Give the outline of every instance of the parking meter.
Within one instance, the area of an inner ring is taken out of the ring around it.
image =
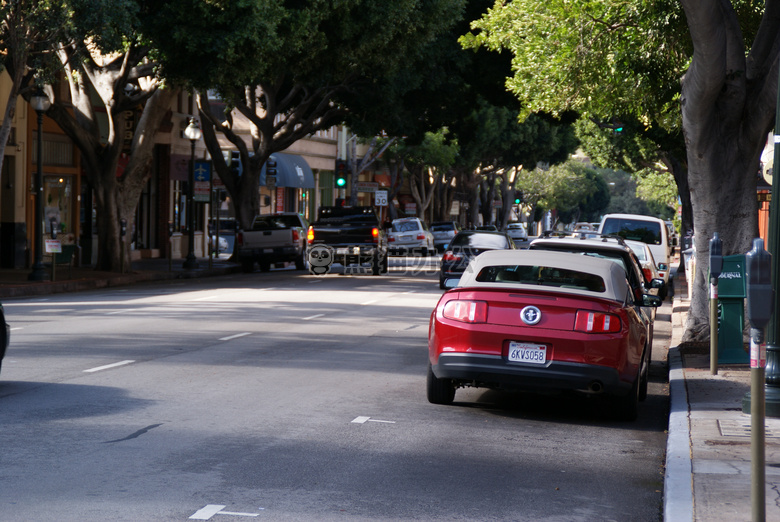
[[[57,238],[57,221],[55,217],[51,217],[50,220],[51,236],[52,240]]]
[[[709,314],[710,326],[710,367],[712,375],[717,375],[718,371],[719,350],[718,345],[719,328],[718,313],[718,280],[723,268],[722,243],[717,232],[714,232],[712,238],[709,243],[710,288]]]
[[[763,240],[757,237],[753,242],[753,249],[746,254],[746,270],[747,316],[751,326],[751,340],[755,335],[757,342],[763,342],[763,332],[773,313],[774,293],[771,282],[771,255],[764,248]]]
[[[709,262],[711,278],[716,283],[722,271],[723,264],[722,249],[722,242],[717,232],[715,232],[709,243]]]
[[[751,326],[750,358],[751,378],[750,405],[751,425],[751,502],[754,520],[765,520],[765,455],[766,379],[765,375],[766,361],[766,346],[764,342],[764,330],[773,313],[774,297],[771,278],[771,255],[764,248],[763,240],[757,237],[753,242],[753,249],[746,254],[746,278],[747,316]],[[745,403],[743,399],[743,412],[745,409]]]

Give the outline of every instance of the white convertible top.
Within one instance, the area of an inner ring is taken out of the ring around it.
[[[621,265],[612,260],[592,257],[584,254],[543,250],[493,250],[484,252],[471,261],[460,280],[457,288],[470,287],[508,288],[518,289],[525,288],[534,289],[543,288],[550,291],[594,296],[624,302],[630,294],[630,290],[625,271]],[[502,270],[497,267],[503,267],[510,272],[527,272],[531,266],[541,273],[554,274],[558,270],[574,276],[571,281],[561,278],[558,285],[548,285],[556,282],[554,276],[545,280],[541,276],[537,282],[526,277],[520,280],[501,279],[500,274]]]

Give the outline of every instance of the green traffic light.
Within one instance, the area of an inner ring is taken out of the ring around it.
[[[346,184],[346,179],[342,177],[340,177],[336,179],[336,185],[339,187],[344,187]]]

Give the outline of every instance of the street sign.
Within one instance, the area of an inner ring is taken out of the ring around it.
[[[388,195],[386,190],[377,190],[375,193],[375,206],[388,206]]]
[[[357,192],[376,192],[379,187],[379,183],[375,182],[368,182],[360,181],[355,183],[355,188]]]
[[[60,240],[54,239],[45,239],[45,253],[61,253],[62,251],[61,244]]]
[[[193,197],[193,201],[200,202],[210,202],[211,178],[211,163],[204,161],[196,161],[194,164],[194,176]]]

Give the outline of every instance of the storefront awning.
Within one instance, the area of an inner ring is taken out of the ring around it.
[[[301,188],[315,188],[315,182],[313,173],[307,162],[301,156],[292,154],[280,153],[274,153],[269,158],[277,162],[277,175],[276,186],[280,187]],[[266,186],[266,165],[263,165],[260,177],[260,186]]]

